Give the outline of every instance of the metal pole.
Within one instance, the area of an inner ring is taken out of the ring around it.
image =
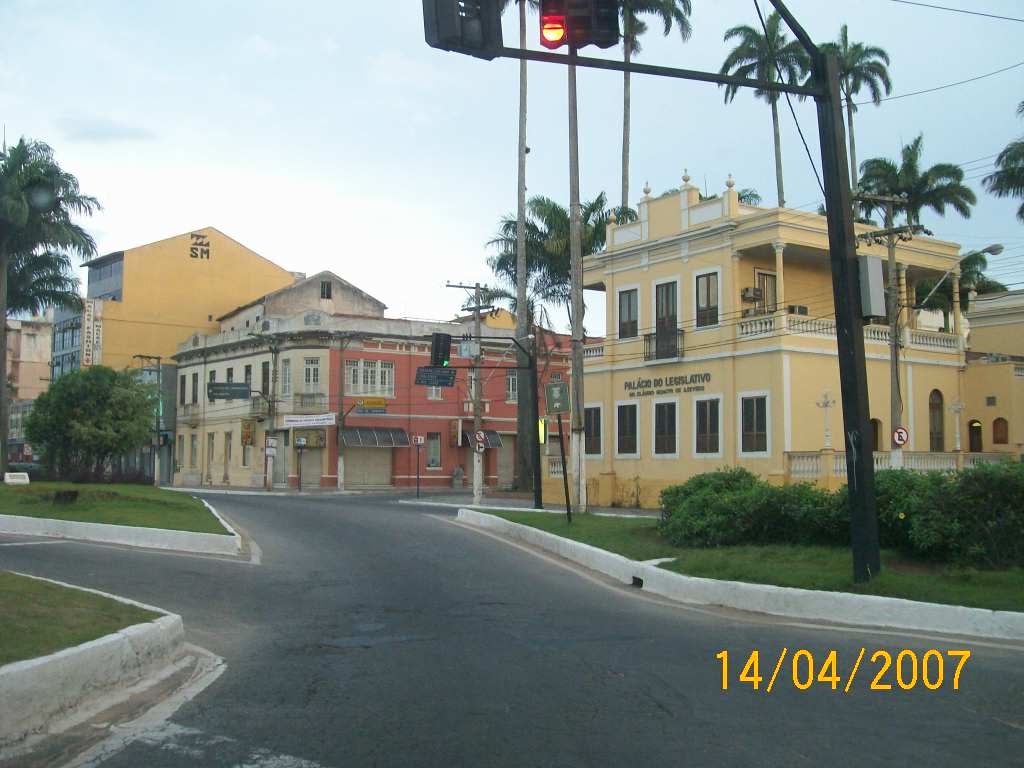
[[[481,307],[481,285],[477,282],[474,286],[474,335],[477,340],[477,349],[474,358],[474,366],[472,370],[473,384],[473,407],[474,441],[477,434],[482,428],[480,379],[480,368],[482,355],[480,305]],[[483,467],[483,454],[476,451],[474,445],[473,460],[473,503],[478,506],[482,501]]]
[[[156,356],[157,405],[155,423],[155,441],[153,455],[153,483],[155,487],[159,487],[159,473],[160,467],[158,457],[160,449],[162,398],[162,374],[161,367],[162,357]]]
[[[582,321],[584,311],[582,289],[582,231],[579,183],[578,126],[576,69],[575,62],[577,51],[572,46],[569,57],[568,80],[570,207],[571,322],[572,342],[571,376],[572,380],[571,417],[571,452],[573,471],[574,497],[580,512],[586,509],[586,485],[583,476],[582,443],[583,421],[582,409],[583,393],[583,330]]]
[[[572,510],[571,506],[566,461],[566,455],[563,431],[563,415],[559,411],[558,416],[559,437],[560,451],[562,463],[562,471],[567,519],[568,524],[572,524]]]
[[[900,468],[904,465],[902,447],[895,444],[892,440],[896,429],[901,426],[902,414],[902,406],[899,382],[899,361],[900,345],[899,316],[902,308],[898,288],[898,278],[896,264],[896,236],[891,233],[887,236],[888,290],[888,315],[890,334],[890,416],[891,420],[890,437],[890,468]],[[894,226],[894,201],[890,198],[886,203],[886,229],[891,230]]]
[[[522,339],[529,333],[527,290],[528,269],[527,265],[525,228],[526,200],[527,60],[521,59],[519,63],[520,92],[519,100],[517,206],[516,245],[516,337]],[[519,351],[517,364],[521,369],[516,372],[517,386],[517,431],[519,436],[525,435],[530,428],[530,413],[527,405],[529,397],[526,393],[530,385],[530,380],[526,369],[528,362],[525,354]],[[517,483],[520,490],[526,490],[531,482],[532,452],[528,441],[516,439]],[[526,49],[526,0],[519,0],[519,13],[520,48]]]
[[[417,441],[415,445],[416,476],[416,498],[420,499],[420,460],[419,456],[420,452],[420,445]]]
[[[529,374],[532,397],[529,406],[531,411],[530,416],[532,422],[531,437],[531,444],[533,448],[533,475],[534,509],[543,509],[543,501],[540,452],[539,421],[539,399],[537,365],[537,339],[535,334],[533,345],[529,359]]]
[[[835,307],[846,455],[853,558],[853,575],[856,582],[868,581],[880,572],[880,558],[878,538],[870,425],[862,316],[860,309],[860,281],[857,267],[851,196],[837,61],[834,55],[823,55],[812,43],[808,51],[812,57],[816,79],[825,86],[826,94],[816,99],[817,105]],[[779,0],[772,1],[793,28],[794,22]]]

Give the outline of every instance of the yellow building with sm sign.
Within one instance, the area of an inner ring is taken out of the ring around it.
[[[835,322],[826,220],[815,212],[741,205],[731,177],[723,194],[704,201],[686,176],[680,192],[653,198],[646,189],[635,222],[609,226],[606,250],[584,259],[584,285],[604,292],[607,323],[604,342],[585,346],[585,471],[589,504],[656,506],[661,489],[721,466],[741,466],[775,482],[812,481],[835,487],[846,479]],[[966,357],[960,310],[956,305],[950,332],[919,329],[912,308],[901,311],[899,396],[909,439],[902,453],[903,466],[916,469],[949,469],[1021,450],[1011,445],[991,446],[991,450],[968,453],[965,378]],[[890,413],[890,331],[884,317],[868,319],[864,333],[876,467],[889,466],[892,428]],[[957,296],[959,245],[922,236],[898,245],[896,254],[900,304],[908,308],[917,282],[949,273]],[[863,246],[858,253],[885,258],[883,246]],[[857,224],[858,234],[872,228]]]

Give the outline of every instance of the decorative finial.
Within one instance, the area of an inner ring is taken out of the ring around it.
[[[609,221],[612,225],[616,225],[617,223],[617,216],[614,210],[613,209],[610,213],[609,217]]]
[[[691,178],[688,173],[688,169],[684,167],[684,173],[682,179],[684,186],[689,184]]]
[[[650,188],[649,182],[645,182],[645,186],[644,186],[643,190],[645,197],[650,196],[651,190],[651,186]]]
[[[730,172],[726,181],[726,185],[729,190],[733,189],[735,185],[735,180]]]

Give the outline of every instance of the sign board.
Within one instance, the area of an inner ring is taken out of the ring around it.
[[[374,397],[372,398],[364,398],[356,401],[356,412],[360,414],[381,414],[386,413],[387,400],[382,397]]]
[[[276,457],[276,447],[268,447],[264,450],[267,457]]]
[[[482,455],[485,451],[485,447],[484,443],[478,442],[475,445],[475,452]]]
[[[241,423],[241,446],[251,446],[254,444],[255,424],[252,420],[243,420]]]
[[[425,442],[425,437],[422,435],[415,435],[411,438],[414,445],[423,445]]]
[[[552,382],[545,385],[546,411],[549,415],[569,412],[570,408],[569,388],[567,383],[563,382]]]
[[[277,438],[266,435],[266,448],[277,448]]]
[[[471,340],[465,340],[460,342],[459,347],[459,354],[461,358],[471,359],[477,357],[480,352],[480,342]]]
[[[250,384],[245,382],[211,382],[207,384],[207,396],[209,400],[249,399],[251,395]]]
[[[286,427],[310,427],[333,426],[336,424],[337,414],[332,412],[323,414],[303,415],[290,414],[283,417],[283,425]]]
[[[86,299],[83,304],[83,312],[81,322],[81,346],[80,355],[81,367],[85,368],[93,365],[94,345],[95,301]]]
[[[892,440],[895,445],[899,447],[906,445],[909,440],[909,431],[904,427],[898,427],[893,432]]]
[[[485,434],[483,430],[476,430],[474,437],[476,443],[486,443],[486,438]]]
[[[304,437],[296,437],[294,442],[297,448],[305,448],[307,444],[307,439]]]
[[[324,429],[296,429],[294,435],[296,446],[300,445],[299,440],[303,441],[301,444],[308,449],[317,448],[324,448],[326,444],[326,435]]]
[[[431,366],[421,366],[417,368],[415,380],[415,384],[419,386],[442,387],[454,387],[456,375],[456,370],[451,368]]]
[[[28,473],[20,472],[6,472],[4,476],[4,483],[7,485],[29,485],[30,481]]]

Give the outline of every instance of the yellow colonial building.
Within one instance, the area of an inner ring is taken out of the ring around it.
[[[661,489],[718,466],[742,466],[775,482],[814,480],[834,487],[846,478],[835,323],[826,218],[813,212],[741,205],[731,177],[723,194],[704,201],[686,176],[680,192],[652,199],[647,188],[635,222],[609,225],[606,250],[584,259],[584,286],[605,292],[607,324],[604,341],[585,347],[585,469],[589,504],[656,506]],[[972,402],[966,390],[966,352],[958,304],[950,333],[917,328],[913,310],[901,313],[900,399],[909,441],[903,451],[903,465],[915,469],[950,468],[995,456],[978,451],[964,455]],[[867,321],[864,331],[876,467],[890,465],[890,330],[881,316]],[[915,283],[949,273],[957,296],[959,245],[922,236],[897,246],[899,296],[902,307],[911,307]],[[883,246],[864,246],[859,253],[885,258]],[[1020,445],[985,445],[988,450],[1020,453]],[[1024,386],[1010,368],[1009,386]]]

